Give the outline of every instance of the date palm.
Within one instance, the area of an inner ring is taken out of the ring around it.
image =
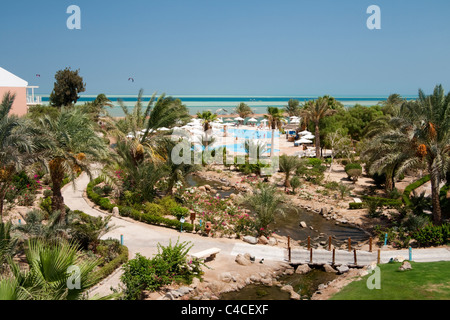
[[[290,117],[295,116],[300,116],[301,110],[299,101],[295,99],[290,99],[288,102],[287,106],[284,109],[284,110]]]
[[[393,119],[401,129],[404,134],[409,138],[412,149],[416,151],[416,158],[426,164],[430,175],[432,203],[433,207],[433,219],[434,223],[438,224],[442,222],[442,216],[439,196],[440,184],[445,178],[445,174],[449,170],[450,164],[450,92],[446,96],[442,85],[437,85],[431,95],[427,95],[421,90],[419,90],[419,95],[416,102],[402,104],[400,117]]]
[[[78,173],[85,171],[91,177],[91,172],[89,166],[94,162],[99,162],[106,159],[108,155],[108,149],[103,139],[95,132],[93,123],[86,114],[82,113],[79,109],[72,109],[63,108],[57,118],[53,119],[47,116],[40,119],[40,126],[49,141],[48,147],[44,150],[45,154],[46,164],[51,177],[53,194],[52,199],[52,210],[63,212],[61,219],[64,219],[65,206],[61,190],[63,179],[67,176],[73,181]]]
[[[316,100],[305,103],[305,106],[301,113],[302,117],[303,117],[314,123],[315,129],[315,138],[316,158],[320,158],[321,154],[320,149],[320,135],[319,124],[321,119],[325,117],[333,115],[337,111],[332,108],[333,104],[333,100],[332,100],[327,96],[323,96],[325,97],[320,97]]]
[[[282,123],[286,121],[283,114],[283,110],[278,108],[279,107],[273,107],[269,106],[267,110],[268,114],[264,115],[265,119],[269,120],[268,121],[268,125],[271,127],[272,131],[271,141],[270,156],[271,158],[274,154],[274,142],[275,130],[281,128],[282,124]]]
[[[209,111],[205,111],[201,113],[199,112],[197,113],[197,117],[202,120],[202,123],[205,134],[206,147],[208,146],[209,136],[208,138],[208,133],[211,129],[211,123],[217,119],[217,115]]]
[[[235,108],[235,112],[241,117],[245,119],[245,118],[254,113],[253,112],[252,109],[247,104],[242,102]]]

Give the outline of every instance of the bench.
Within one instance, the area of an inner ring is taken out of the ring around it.
[[[222,249],[216,248],[212,248],[205,250],[204,250],[190,255],[193,257],[202,260],[214,260],[216,256],[221,250]]]
[[[355,203],[362,203],[362,200],[358,198],[353,198]]]

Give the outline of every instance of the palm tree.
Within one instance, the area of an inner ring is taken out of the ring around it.
[[[263,116],[268,120],[268,123],[272,130],[270,154],[270,157],[272,157],[274,153],[274,143],[275,129],[280,128],[281,128],[282,122],[283,122],[287,121],[284,119],[283,110],[276,107],[270,107],[269,105],[268,110],[268,114]]]
[[[38,239],[29,239],[26,251],[26,256],[29,267],[29,271],[22,271],[18,264],[10,259],[9,262],[12,274],[12,278],[4,279],[0,284],[0,299],[55,300],[80,300],[88,289],[98,281],[98,274],[92,271],[100,264],[100,259],[91,259],[81,258],[77,245],[62,241],[55,241],[49,242]]]
[[[322,118],[329,116],[335,113],[337,110],[331,109],[332,101],[329,97],[325,96],[324,97],[320,97],[316,100],[312,102],[307,102],[304,108],[301,113],[303,117],[314,123],[315,127],[315,140],[316,154],[316,158],[321,158],[320,145],[320,138],[319,123]]]
[[[290,117],[295,116],[300,116],[301,109],[300,108],[300,103],[298,100],[294,99],[290,99],[288,102],[288,104],[284,109],[285,112],[289,114]]]
[[[415,103],[405,103],[402,105],[400,118],[396,121],[404,133],[409,137],[412,148],[416,150],[416,158],[424,162],[427,166],[430,175],[433,211],[433,220],[435,224],[440,224],[442,220],[442,216],[439,196],[440,184],[444,179],[450,165],[450,92],[446,96],[442,85],[437,85],[432,94],[427,96],[422,90],[419,90],[419,97]],[[405,164],[406,166],[417,162],[413,159]]]
[[[35,131],[32,126],[28,124],[25,120],[13,115],[9,115],[15,96],[8,92],[4,96],[0,106],[0,217],[3,222],[3,207],[5,195],[8,188],[15,173],[23,169],[26,165],[30,163],[34,155],[36,143],[34,136]]]
[[[254,113],[253,112],[252,109],[246,104],[242,102],[235,108],[235,112],[241,117],[245,119],[245,118]]]
[[[206,147],[208,146],[208,139],[209,141],[208,134],[209,130],[211,130],[211,122],[215,121],[217,119],[217,115],[212,113],[211,111],[203,111],[202,113],[198,112],[197,114],[197,118],[202,119],[203,128],[205,133]]]
[[[63,212],[61,219],[64,219],[65,211],[64,200],[61,193],[62,182],[66,175],[70,177],[73,182],[77,174],[83,170],[91,176],[89,165],[94,162],[98,162],[107,159],[108,153],[107,147],[103,139],[95,132],[93,123],[86,114],[82,113],[79,109],[71,109],[63,108],[56,119],[52,119],[47,116],[40,119],[40,127],[49,139],[49,145],[45,152],[45,156],[52,183],[52,210]]]
[[[12,237],[11,236],[12,223],[10,222],[5,223],[1,222],[0,225],[0,274],[1,272],[4,264],[7,260],[8,257],[12,257],[14,254],[16,249],[17,243],[18,240]]]
[[[268,234],[269,225],[275,221],[275,217],[279,214],[284,215],[286,210],[285,197],[277,189],[275,185],[263,183],[259,183],[254,189],[252,194],[244,198],[243,203],[251,208],[251,210],[255,212],[256,216],[256,227],[259,234]]]
[[[298,157],[294,156],[290,156],[283,154],[284,155],[280,156],[279,163],[280,171],[285,173],[285,180],[284,185],[287,189],[291,187],[290,180],[290,176],[293,171],[297,169],[299,165],[299,161]]]

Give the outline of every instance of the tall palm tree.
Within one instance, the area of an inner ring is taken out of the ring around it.
[[[442,216],[439,195],[440,187],[440,183],[445,179],[445,175],[450,166],[450,92],[446,96],[442,85],[437,85],[431,95],[427,95],[421,90],[419,90],[419,96],[415,103],[405,103],[402,105],[400,118],[396,118],[398,125],[410,139],[412,148],[416,150],[416,156],[427,165],[430,176],[433,211],[433,219],[434,223],[439,224],[442,220]]]
[[[253,112],[250,106],[249,106],[245,103],[241,102],[235,109],[235,112],[241,117],[245,119],[248,116],[252,114],[253,114]]]
[[[288,102],[287,106],[284,109],[285,112],[289,114],[290,117],[295,116],[300,116],[301,109],[300,107],[300,103],[298,100],[294,99],[290,99]]]
[[[337,112],[335,111],[337,110],[331,109],[331,105],[332,101],[329,97],[325,96],[323,97],[319,97],[316,101],[306,103],[304,108],[301,113],[303,117],[314,123],[315,129],[315,140],[316,154],[316,158],[320,158],[321,154],[320,149],[320,136],[319,123],[322,118],[329,116]]]
[[[275,130],[281,128],[282,123],[286,121],[283,114],[283,110],[278,108],[279,107],[273,107],[269,106],[267,110],[268,112],[269,113],[263,116],[268,120],[268,123],[272,130],[270,154],[270,157],[272,157],[274,153],[274,142]]]
[[[35,131],[32,126],[27,123],[26,120],[9,114],[16,96],[7,92],[4,96],[0,105],[0,217],[3,222],[3,202],[8,188],[15,173],[23,169],[33,159],[36,143],[34,135]]]
[[[50,143],[45,152],[46,163],[51,177],[53,194],[52,199],[52,210],[63,212],[61,219],[64,219],[65,206],[63,197],[61,193],[62,182],[66,175],[73,181],[78,173],[83,170],[91,176],[89,165],[94,162],[99,162],[108,158],[108,149],[103,139],[95,132],[93,123],[86,114],[82,113],[79,109],[71,109],[63,108],[57,118],[53,119],[47,116],[40,119],[40,124],[41,128],[48,138]]]
[[[196,116],[200,119],[202,119],[203,128],[205,133],[206,147],[208,146],[208,139],[209,141],[208,133],[210,129],[211,131],[211,122],[215,121],[217,119],[217,115],[212,113],[211,111],[203,111],[202,113],[198,112]]]

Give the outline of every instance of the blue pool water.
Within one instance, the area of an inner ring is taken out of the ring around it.
[[[270,130],[248,130],[244,129],[230,128],[231,129],[227,129],[228,136],[239,137],[237,138],[246,139],[271,139],[272,135],[272,131]],[[280,137],[280,134],[276,129],[274,137],[276,138]]]

